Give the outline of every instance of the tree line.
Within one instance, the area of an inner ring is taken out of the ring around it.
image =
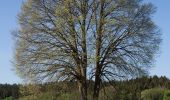
[[[115,99],[122,100],[139,100],[141,97],[141,92],[148,89],[158,88],[163,89],[170,89],[170,81],[167,77],[163,76],[159,77],[158,76],[155,76],[151,77],[147,77],[137,78],[133,80],[122,81],[120,82],[116,82],[116,85],[115,85],[117,89],[117,92],[113,100]],[[159,99],[157,98],[158,99],[153,99],[155,100]]]
[[[19,90],[20,85],[18,84],[11,84],[13,85],[9,84],[0,84],[0,100],[4,99],[8,97],[19,98],[20,95]]]

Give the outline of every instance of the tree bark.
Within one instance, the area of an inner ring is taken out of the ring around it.
[[[93,100],[98,100],[99,96],[100,86],[101,81],[100,78],[101,69],[99,65],[97,65],[96,73],[95,78],[94,88],[93,93]]]
[[[99,84],[100,82],[98,81],[101,81],[97,79],[95,82],[93,93],[93,100],[98,100],[99,94],[100,84]],[[99,82],[99,83],[98,83],[98,82]]]
[[[79,89],[80,94],[81,96],[81,100],[87,100],[87,85],[86,81],[78,81]]]

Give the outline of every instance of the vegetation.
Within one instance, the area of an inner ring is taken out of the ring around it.
[[[12,100],[14,97],[14,99],[19,98],[19,89],[20,85],[14,84],[13,85],[7,84],[0,84],[0,100],[7,98],[5,99],[8,100]]]
[[[150,89],[142,91],[141,95],[141,99],[144,100],[163,100],[164,96],[164,94],[165,90],[160,88],[153,88],[155,89]]]
[[[168,90],[164,92],[164,100],[170,100],[170,90]]]
[[[165,89],[161,88],[152,88],[154,89],[149,89],[142,91],[141,96],[141,100],[170,100],[170,90]]]
[[[114,87],[110,85],[106,82],[105,87],[100,90],[99,100],[140,100],[138,99],[147,100],[169,100],[170,96],[170,80],[165,77],[159,77],[155,76],[153,77],[143,77],[130,80],[118,81],[114,82]],[[74,82],[70,82],[64,81],[66,82],[54,82],[42,84],[32,84],[18,85],[14,84],[14,85],[1,84],[0,86],[6,88],[0,88],[1,92],[0,93],[0,98],[4,100],[13,100],[17,99],[22,100],[78,100],[81,96],[77,87]],[[87,97],[89,100],[93,100],[92,87],[89,87]],[[92,84],[95,84],[93,83],[95,82],[91,83]]]
[[[100,89],[104,92],[105,88],[110,88],[105,86],[111,83],[115,80],[125,78],[132,78],[141,76],[147,74],[147,70],[151,67],[154,60],[154,56],[157,52],[160,42],[160,34],[151,17],[154,12],[154,8],[152,4],[148,3],[148,4],[143,3],[142,0],[26,0],[23,4],[21,12],[19,15],[19,19],[20,27],[16,33],[15,31],[16,41],[16,51],[15,62],[17,73],[23,78],[35,83],[69,81],[73,81],[78,86],[80,94],[81,100],[87,100],[88,96],[88,92],[93,92],[93,100],[98,100],[100,93]],[[89,84],[88,86],[87,80],[93,80],[94,82],[91,91],[88,91]],[[126,90],[122,92],[126,94]]]

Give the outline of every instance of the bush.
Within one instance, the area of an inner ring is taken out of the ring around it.
[[[55,93],[49,92],[45,92],[47,93],[43,93],[35,95],[26,96],[19,99],[20,100],[56,100],[57,99],[57,95]]]
[[[164,95],[164,99],[162,100],[170,100],[170,90],[166,90],[168,91],[165,91]]]
[[[164,96],[164,94],[165,90],[160,88],[155,88],[151,89],[145,90],[141,92],[141,99],[144,100],[163,100]]]
[[[5,100],[15,100],[15,98],[11,96],[4,99]]]
[[[113,87],[111,86],[107,86],[105,87],[100,90],[99,99],[100,100],[113,100],[114,95],[115,91]]]
[[[20,98],[19,100],[79,100],[80,98],[80,97],[79,93],[75,92],[69,93],[64,93],[64,92],[60,94],[58,94],[51,92],[46,92],[44,93],[43,93],[35,95],[31,95]]]

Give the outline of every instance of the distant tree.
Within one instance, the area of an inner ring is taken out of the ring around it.
[[[0,99],[3,99],[8,98],[6,97],[18,99],[19,97],[19,85],[15,84],[11,85],[12,84],[0,84]]]
[[[104,81],[109,81],[109,82],[118,78],[126,77],[126,78],[139,76],[145,74],[148,68],[152,66],[154,55],[158,49],[160,41],[160,34],[152,20],[151,17],[155,10],[152,4],[145,4],[141,2],[143,0],[28,0],[23,4],[22,11],[19,16],[20,29],[15,33],[16,39],[16,68],[19,74],[25,78],[34,81],[50,81],[77,80],[82,100],[87,100],[87,76],[94,80],[93,100],[97,100],[99,96],[99,92]]]

